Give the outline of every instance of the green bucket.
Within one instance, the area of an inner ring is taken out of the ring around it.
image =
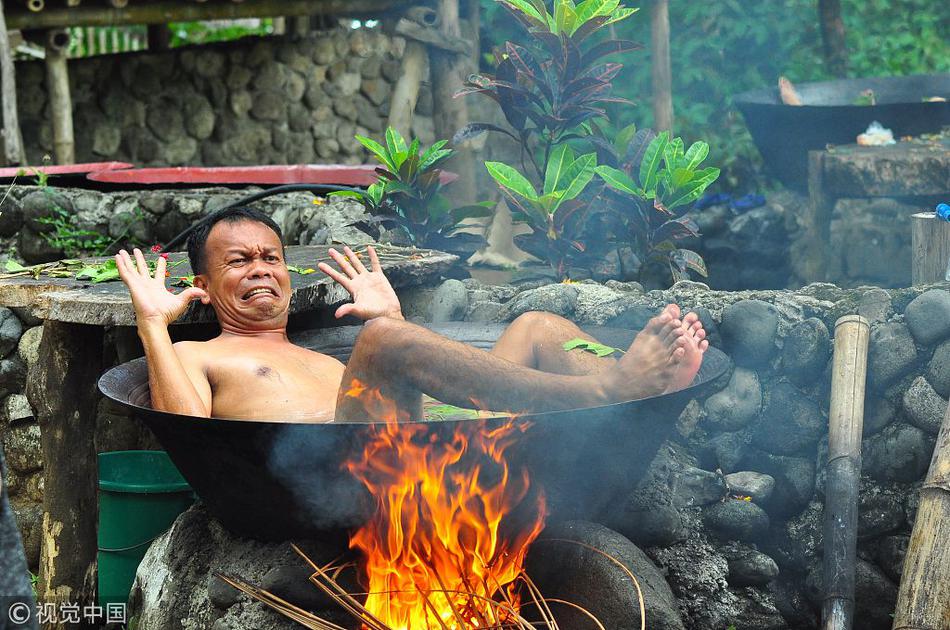
[[[99,486],[98,564],[98,597],[100,605],[126,602],[138,567],[150,544],[168,529],[177,517],[194,502],[193,491],[164,451],[117,451],[98,454]]]

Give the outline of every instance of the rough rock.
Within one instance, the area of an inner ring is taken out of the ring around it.
[[[950,291],[938,289],[932,289],[917,297],[908,304],[904,312],[905,320],[910,331],[916,341],[922,345],[930,345],[947,338],[950,334]]]
[[[865,478],[861,483],[859,497],[858,535],[860,539],[874,539],[882,535],[897,531],[904,525],[905,519],[903,502],[905,491],[891,486],[882,486]]]
[[[937,347],[930,362],[929,362],[926,375],[928,381],[936,392],[936,393],[945,398],[950,397],[950,341],[946,341]]]
[[[0,360],[0,397],[4,397],[12,393],[18,392],[22,391],[25,384],[26,374],[26,367],[22,361],[16,357]]]
[[[776,578],[779,574],[779,567],[771,557],[757,550],[741,544],[731,543],[721,548],[721,552],[728,562],[728,581],[731,586],[764,586]]]
[[[774,528],[773,535],[768,548],[770,555],[777,560],[784,573],[805,571],[813,560],[821,556],[823,541],[823,503],[816,500],[809,503],[805,510],[791,518],[778,528]]]
[[[432,322],[440,322],[461,321],[468,309],[468,290],[461,281],[454,279],[448,279],[438,287],[433,296],[428,311],[428,319]]]
[[[778,383],[767,396],[767,402],[761,416],[761,420],[753,434],[753,443],[767,451],[777,454],[795,454],[815,443],[826,430],[827,422],[817,404],[789,383]]]
[[[577,541],[609,554],[625,565],[636,575],[644,597],[647,627],[658,630],[684,630],[673,594],[660,572],[649,558],[632,543],[621,535],[600,525],[582,521],[570,521],[547,527],[538,541],[533,544],[526,562],[526,570],[546,597],[562,598],[584,607],[596,616],[604,626],[613,630],[640,629],[640,618],[631,602],[637,601],[637,594],[627,575],[604,556],[582,547],[560,542],[543,542],[555,538]],[[586,627],[590,620],[563,606],[556,612],[559,624],[564,628]]]
[[[891,401],[886,398],[878,398],[869,393],[865,403],[865,411],[863,427],[863,436],[866,437],[875,434],[897,419],[898,415],[898,409]]]
[[[709,467],[715,466],[724,471],[735,471],[739,468],[751,439],[748,431],[741,431],[718,434],[704,444],[709,450],[714,461]]]
[[[876,554],[877,558],[877,564],[887,576],[897,583],[899,583],[901,577],[909,539],[908,535],[899,534],[885,537],[875,543]]]
[[[9,309],[4,307],[0,307],[0,356],[6,357],[16,348],[21,336],[23,332],[23,328],[22,324],[14,312]]]
[[[783,518],[798,513],[807,505],[813,494],[815,485],[815,465],[813,459],[770,454],[756,449],[748,450],[742,461],[744,467],[768,474],[775,479],[775,488],[770,498],[764,505],[773,518]]]
[[[893,423],[879,433],[862,441],[862,470],[876,480],[887,482],[910,482],[920,479],[928,469],[934,447],[934,438],[916,427],[901,423]]]
[[[705,509],[703,515],[703,521],[711,533],[723,540],[754,541],[761,538],[767,531],[769,527],[769,518],[765,511],[750,501],[731,499],[727,499]]]
[[[20,473],[26,473],[41,469],[43,464],[41,440],[39,426],[34,423],[9,427],[3,434],[3,447],[7,462],[10,467]]]
[[[13,513],[22,539],[26,562],[29,567],[38,567],[40,556],[42,533],[43,507],[41,503],[30,501],[21,501],[17,500],[10,504]]]
[[[927,380],[923,377],[918,377],[913,382],[911,386],[905,393],[902,400],[905,414],[912,424],[932,435],[937,435],[940,430],[947,407],[948,402],[938,394]]]
[[[886,322],[893,312],[890,294],[886,290],[878,288],[873,288],[862,295],[858,305],[858,314],[866,319],[872,324]]]
[[[577,305],[578,291],[574,286],[567,284],[551,284],[522,292],[516,296],[504,305],[503,314],[504,319],[509,321],[526,312],[533,311],[544,311],[571,318]]]
[[[707,421],[718,430],[725,431],[733,431],[743,428],[758,414],[761,408],[762,396],[759,378],[755,371],[736,367],[726,388],[707,399],[705,406]]]
[[[809,318],[793,326],[786,336],[782,353],[782,364],[783,374],[799,384],[805,384],[813,382],[821,373],[831,355],[832,347],[829,332],[824,323],[819,318]]]
[[[727,350],[738,366],[753,367],[765,365],[775,352],[774,346],[779,320],[778,312],[772,304],[758,300],[742,300],[725,308],[722,313],[722,322],[720,331]]]
[[[32,418],[34,414],[28,400],[24,394],[18,393],[10,395],[3,399],[2,405],[0,405],[0,427],[7,426]]]
[[[868,389],[872,391],[886,386],[907,372],[918,358],[913,339],[907,326],[899,323],[889,323],[872,328],[870,335],[868,365]]]
[[[741,471],[726,475],[725,480],[730,493],[738,495],[751,497],[752,501],[758,504],[762,504],[770,498],[775,487],[775,479],[769,475],[752,471]]]
[[[897,601],[897,586],[886,577],[877,567],[859,558],[856,562],[855,575],[855,612],[854,627],[864,630],[890,630],[893,622],[892,614]],[[806,577],[806,587],[813,602],[817,605],[823,592],[823,578],[821,564],[815,564]]]
[[[11,195],[8,195],[0,201],[0,237],[9,237],[14,235],[21,229],[24,219],[23,214],[23,210],[19,201]]]

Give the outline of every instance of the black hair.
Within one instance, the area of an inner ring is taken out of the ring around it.
[[[262,223],[274,231],[283,246],[283,239],[281,230],[277,223],[269,216],[259,210],[244,206],[239,206],[225,209],[209,216],[194,227],[188,237],[187,246],[187,251],[193,273],[197,275],[205,272],[205,259],[204,252],[208,236],[214,225],[222,221],[232,223],[243,221],[250,221]]]

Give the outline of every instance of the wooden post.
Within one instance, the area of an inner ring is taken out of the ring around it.
[[[15,70],[11,52],[2,1],[0,0],[0,91],[3,103],[2,120],[5,162],[9,165],[26,164],[26,158],[18,121],[18,117],[15,78]]]
[[[433,98],[433,121],[436,138],[451,140],[455,133],[469,123],[466,101],[453,95],[463,87],[463,82],[470,59],[465,55],[430,46],[430,76]],[[460,174],[460,178],[447,190],[456,203],[472,203],[475,199],[475,177],[476,173],[472,151],[468,149],[459,149],[453,159],[451,168]],[[436,8],[440,22],[438,31],[447,39],[458,40],[461,36],[458,0],[438,0]]]
[[[96,525],[97,501],[97,465],[94,440],[98,396],[96,382],[102,370],[101,364],[103,331],[101,327],[45,321],[38,362],[30,373],[26,393],[41,429],[45,484],[41,558],[38,591],[44,601],[62,601],[84,605],[95,603],[97,538]]]
[[[948,276],[950,272],[950,222],[938,219],[934,212],[925,212],[912,215],[912,285],[930,284],[950,280]]]
[[[948,406],[938,438],[928,474],[920,491],[920,502],[905,559],[894,618],[893,630],[944,630],[950,627],[950,547],[946,544],[950,537],[950,406]]]
[[[848,59],[846,45],[845,28],[843,20],[840,0],[819,0],[819,14],[823,43],[825,62],[832,75],[841,78],[847,77]]]
[[[822,630],[850,630],[853,622],[856,551],[858,516],[858,495],[861,473],[861,447],[869,331],[869,321],[857,315],[847,315],[835,322],[834,350],[829,419],[829,446],[824,513],[824,596],[822,608]]]
[[[655,0],[651,7],[651,44],[654,127],[657,132],[673,129],[672,79],[670,49],[670,33],[668,0]]]
[[[47,87],[49,95],[53,129],[54,153],[56,164],[75,164],[75,151],[70,90],[66,52],[69,44],[69,33],[64,30],[52,30],[47,33],[45,49],[46,50]]]
[[[405,137],[410,137],[411,131],[411,122],[417,101],[426,61],[426,47],[420,42],[408,38],[400,70],[400,74],[394,86],[391,98],[388,125],[399,131]]]

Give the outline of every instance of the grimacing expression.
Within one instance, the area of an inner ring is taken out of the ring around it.
[[[195,285],[207,292],[210,299],[203,300],[215,307],[220,323],[243,327],[267,326],[278,320],[286,320],[291,295],[290,276],[284,258],[282,245],[276,233],[264,224],[255,221],[244,220],[235,222],[222,221],[214,225],[209,234],[204,249],[205,271],[195,278]]]

